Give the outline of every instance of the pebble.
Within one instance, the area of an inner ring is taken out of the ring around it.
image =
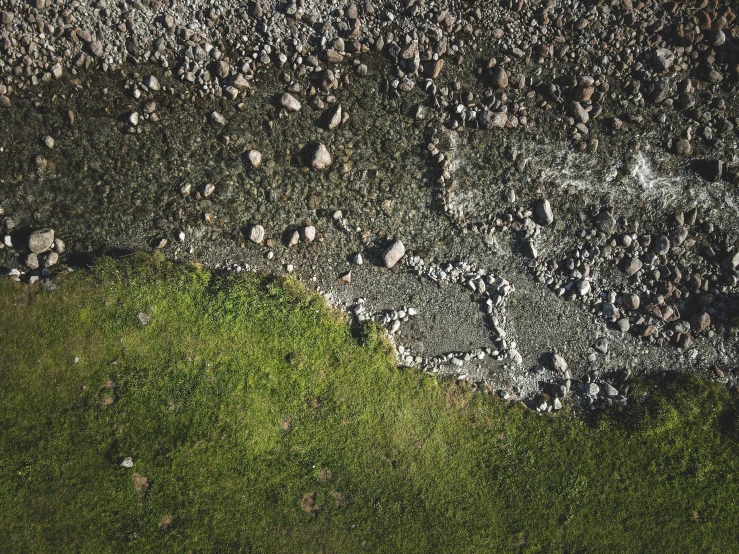
[[[126,468],[130,468],[134,466],[132,457],[126,457],[119,463],[120,467]]]

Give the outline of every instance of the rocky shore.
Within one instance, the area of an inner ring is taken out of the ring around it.
[[[477,387],[551,412],[569,398],[588,408],[627,403],[630,377],[675,368],[718,379],[738,393],[739,252],[737,131],[739,70],[739,25],[730,3],[417,1],[359,2],[65,2],[0,0],[0,169],[1,265],[9,277],[53,286],[55,274],[100,254],[152,249],[174,259],[201,263],[215,270],[292,273],[346,311],[356,324],[372,319],[384,326],[396,344],[399,364],[470,381]]]

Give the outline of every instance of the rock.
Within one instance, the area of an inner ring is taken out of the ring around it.
[[[434,79],[438,77],[444,65],[444,59],[438,59],[440,60],[424,62],[423,67],[423,74],[430,78]]]
[[[214,110],[211,114],[211,121],[219,125],[224,125],[226,124],[226,120],[224,116],[219,113],[215,111]]]
[[[201,192],[203,197],[205,198],[209,198],[215,191],[215,185],[211,183],[207,183],[202,187]]]
[[[726,257],[722,262],[722,266],[727,269],[736,269],[739,265],[739,250],[738,250],[732,254]]]
[[[589,293],[591,289],[591,285],[589,281],[581,279],[577,281],[575,286],[577,293],[581,296],[585,296]]]
[[[522,356],[518,350],[513,348],[508,351],[509,360],[510,359],[516,366],[520,366],[523,364],[523,360]]]
[[[632,276],[642,269],[643,263],[637,258],[626,257],[624,263],[624,271],[628,276]]]
[[[40,264],[39,262],[38,255],[34,253],[30,253],[26,258],[25,266],[31,270],[35,270],[39,268]]]
[[[611,214],[607,211],[602,211],[596,218],[594,223],[597,229],[607,235],[613,234],[616,229],[616,221]]]
[[[535,219],[539,224],[544,225],[550,225],[554,220],[554,216],[549,201],[546,199],[541,199],[536,202],[534,209],[534,213]]]
[[[127,122],[131,125],[133,126],[137,126],[139,122],[139,114],[136,112],[132,112],[128,114],[127,118]]]
[[[623,318],[616,321],[615,325],[617,330],[624,334],[628,332],[630,328],[630,324],[627,318]]]
[[[532,240],[527,240],[523,246],[523,254],[528,257],[534,259],[538,259],[538,252]]]
[[[54,251],[52,251],[47,254],[46,255],[43,262],[45,267],[50,267],[58,263],[59,258],[59,254]]]
[[[65,251],[66,246],[62,239],[58,238],[54,238],[54,247],[55,251],[59,254],[63,254]]]
[[[285,241],[287,246],[289,247],[293,247],[297,245],[298,244],[300,240],[300,236],[299,232],[297,230],[290,232],[286,241]]]
[[[664,48],[658,48],[653,51],[653,64],[655,68],[658,72],[663,72],[669,70],[673,64],[675,59],[675,54],[671,50]]]
[[[660,256],[665,255],[669,252],[670,248],[670,241],[667,236],[659,235],[654,239],[652,248],[655,254]]]
[[[354,257],[353,259],[353,263],[356,265],[362,265],[363,263],[363,258],[361,254],[362,253],[357,253]]]
[[[53,149],[55,145],[55,141],[52,137],[47,135],[42,138],[43,142],[46,147],[50,149]]]
[[[120,467],[129,468],[133,467],[133,461],[132,457],[126,457],[119,463]]]
[[[310,154],[310,165],[315,169],[320,171],[324,170],[330,166],[332,162],[332,157],[326,146],[322,143],[317,143],[311,151]]]
[[[158,80],[153,74],[144,78],[143,83],[149,90],[154,91],[159,91],[161,88],[160,84]]]
[[[397,240],[389,246],[381,255],[382,261],[385,267],[391,268],[404,256],[405,252],[405,248],[403,244],[400,240]]]
[[[640,298],[637,294],[631,293],[627,293],[622,296],[622,300],[623,306],[630,310],[637,310],[640,305]]]
[[[605,387],[605,392],[608,397],[614,397],[618,396],[619,392],[617,389],[610,384],[606,383],[604,389]]]
[[[558,397],[554,397],[552,404],[553,411],[557,411],[562,409],[562,405],[561,401]]]
[[[504,112],[493,112],[487,110],[480,112],[477,118],[479,124],[482,129],[500,128],[504,128],[508,120],[508,114]]]
[[[550,365],[551,369],[559,373],[565,373],[568,369],[568,365],[566,361],[563,356],[558,353],[553,353],[550,358]]]
[[[496,66],[491,69],[490,74],[490,81],[493,87],[500,89],[507,88],[509,81],[508,75],[505,69],[500,66]]]
[[[587,391],[588,395],[593,396],[597,396],[600,391],[600,390],[599,386],[595,383],[590,383],[587,388]]]
[[[595,340],[594,346],[595,350],[603,354],[607,354],[609,345],[607,339],[606,339],[602,337]]]
[[[703,331],[709,328],[711,324],[711,319],[709,314],[704,312],[700,314],[694,314],[690,319],[691,329],[698,331]]]
[[[351,284],[352,273],[351,270],[350,270],[338,277],[338,282],[342,284],[347,284],[345,285]]]
[[[37,254],[45,252],[52,248],[54,244],[54,230],[49,228],[44,228],[32,232],[29,238],[29,248],[31,252]]]
[[[619,317],[620,313],[617,307],[611,302],[603,302],[601,306],[601,312],[604,318],[611,319]]]
[[[587,110],[578,102],[573,101],[568,104],[567,109],[568,113],[574,118],[576,123],[588,124],[590,116]]]
[[[681,138],[676,141],[675,146],[675,151],[677,155],[682,156],[689,156],[692,154],[693,150],[692,146],[689,140],[685,138]]]
[[[250,226],[248,230],[248,239],[256,244],[260,244],[264,240],[265,234],[265,229],[260,225],[256,224]]]
[[[147,325],[150,321],[151,320],[151,316],[150,315],[143,312],[138,313],[138,319],[141,325],[143,326]]]
[[[250,164],[253,168],[257,168],[261,165],[262,161],[262,153],[255,149],[251,149],[247,151],[246,150],[245,155]]]
[[[312,242],[315,238],[316,234],[316,230],[314,226],[304,226],[300,231],[301,239],[305,242]]]
[[[336,129],[341,123],[342,119],[342,109],[340,104],[337,104],[336,106],[328,111],[326,115],[326,120],[327,128],[330,130]]]
[[[279,99],[280,106],[288,110],[293,111],[297,111],[301,109],[301,105],[299,101],[289,93],[284,93]]]

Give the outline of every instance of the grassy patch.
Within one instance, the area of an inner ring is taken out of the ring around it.
[[[643,388],[632,406],[587,419],[570,414],[542,418],[524,409],[415,372],[396,370],[386,345],[370,327],[358,337],[314,295],[306,294],[297,283],[244,275],[218,279],[193,268],[177,267],[151,257],[124,261],[103,260],[92,270],[63,276],[54,291],[0,280],[0,544],[10,552],[82,551],[413,552],[733,552],[739,539],[739,435],[736,404],[723,391],[689,376],[675,376],[664,389]],[[118,465],[128,455],[134,460],[131,469]]]

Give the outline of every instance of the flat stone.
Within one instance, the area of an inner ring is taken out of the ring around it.
[[[154,91],[159,91],[161,88],[160,84],[158,80],[153,74],[144,78],[143,83],[149,90]]]
[[[630,310],[637,310],[640,305],[640,298],[637,294],[631,293],[627,293],[622,295],[622,300],[623,306]]]
[[[661,235],[654,238],[653,245],[653,250],[655,254],[660,255],[664,255],[668,253],[671,245],[668,237]]]
[[[383,263],[387,268],[391,268],[404,256],[405,252],[405,248],[403,244],[400,240],[397,240],[386,249],[382,254],[382,259]]]

